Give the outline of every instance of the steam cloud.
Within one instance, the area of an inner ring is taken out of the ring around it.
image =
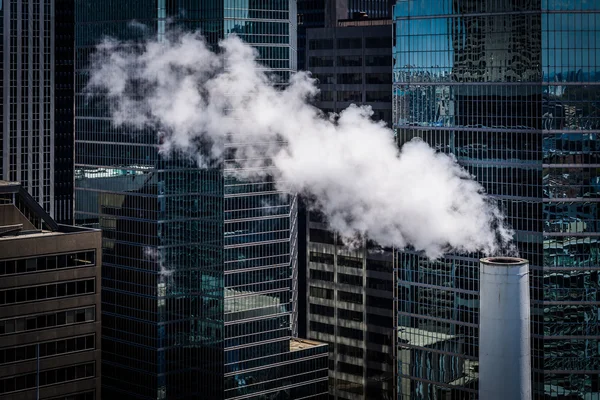
[[[193,155],[201,167],[225,161],[226,170],[251,180],[273,174],[281,190],[307,194],[316,199],[314,206],[324,213],[331,228],[350,238],[365,234],[383,246],[412,247],[435,259],[447,251],[495,253],[506,250],[512,234],[495,202],[485,195],[481,186],[449,156],[437,153],[421,140],[413,140],[398,150],[391,130],[371,120],[371,107],[352,106],[340,113],[339,118],[325,116],[307,101],[319,92],[309,73],[295,73],[283,90],[258,61],[256,51],[234,35],[222,40],[219,53],[211,52],[200,33],[175,33],[160,41],[152,40],[134,44],[105,39],[92,57],[88,90],[93,94],[107,96],[114,125],[156,129],[162,137],[162,150],[166,153],[176,151]],[[229,147],[236,148],[233,169],[225,150]],[[204,143],[201,152],[197,143]]]

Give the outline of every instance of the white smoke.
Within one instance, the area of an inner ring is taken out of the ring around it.
[[[103,94],[110,104],[114,125],[141,128],[150,127],[160,133],[164,152],[178,151],[194,155],[201,166],[223,162],[225,148],[235,147],[235,161],[225,160],[226,170],[251,180],[273,174],[280,189],[307,194],[316,199],[314,206],[324,213],[331,228],[348,237],[367,234],[369,238],[384,246],[412,247],[435,259],[450,250],[461,252],[483,251],[488,254],[505,251],[512,235],[495,203],[484,194],[481,186],[449,156],[437,153],[422,141],[412,141],[398,150],[391,130],[370,120],[371,108],[352,106],[340,113],[337,119],[326,117],[307,101],[319,91],[309,73],[294,74],[283,91],[269,76],[264,66],[258,64],[255,50],[234,36],[221,41],[219,53],[211,51],[199,33],[172,34],[164,40],[133,44],[107,39],[101,43],[92,59],[88,88],[94,95]]]
[[[165,267],[164,258],[162,254],[158,249],[150,247],[144,247],[144,254],[145,258],[152,261],[156,263],[158,267],[158,272],[160,276],[165,277],[172,275],[173,271]]]

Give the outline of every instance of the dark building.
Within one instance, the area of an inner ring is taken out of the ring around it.
[[[306,34],[308,29],[326,27],[330,28],[338,26],[338,21],[360,18],[385,19],[389,19],[392,14],[392,7],[394,2],[391,0],[373,0],[369,1],[363,0],[297,0],[298,16],[298,70],[310,70],[306,64]]]
[[[515,232],[514,240],[522,257],[530,260],[532,356],[534,398],[588,399],[600,397],[599,363],[598,350],[600,292],[598,231],[599,207],[598,148],[600,83],[599,61],[600,3],[588,1],[529,0],[525,1],[481,0],[430,1],[413,0],[397,2],[394,13],[395,26],[393,124],[400,144],[419,136],[440,151],[451,153],[501,203]],[[398,399],[478,398],[479,254],[449,254],[434,263],[417,254],[405,252],[398,254],[397,283],[398,330],[403,340],[398,342]]]
[[[306,221],[306,248],[307,268],[305,275],[307,290],[306,297],[307,337],[329,343],[330,397],[337,400],[394,399],[394,364],[393,360],[395,336],[393,305],[393,250],[380,248],[371,242],[360,249],[348,249],[334,233],[328,232],[326,222],[317,214],[309,211]],[[373,119],[382,121],[391,126],[392,74],[392,25],[390,19],[363,19],[338,21],[337,27],[308,29],[306,63],[321,90],[314,104],[325,112],[340,112],[352,104],[371,106],[374,112]]]
[[[374,112],[373,119],[385,121],[391,127],[392,96],[391,92],[392,82],[392,25],[390,19],[372,20],[371,19],[340,21],[339,26],[331,28],[318,28],[306,30],[308,47],[306,59],[307,68],[317,80],[320,91],[315,105],[325,112],[340,112],[352,104],[365,104],[371,106]]]
[[[57,224],[18,183],[0,181],[0,399],[62,399],[85,400],[100,399],[100,299],[101,231]]]
[[[18,181],[55,220],[61,223],[72,223],[73,213],[73,191],[74,67],[74,41],[73,0],[4,0],[0,5],[0,36],[2,44],[0,51],[0,65],[3,77],[0,81],[1,102],[0,106],[1,126],[0,142],[2,149],[2,161],[0,165],[0,179]]]
[[[76,223],[103,229],[103,396],[142,399],[324,399],[327,395],[327,345],[298,338],[297,309],[297,196],[277,191],[273,181],[247,183],[236,179],[222,167],[200,169],[186,157],[163,158],[158,151],[159,137],[153,129],[134,132],[112,126],[108,110],[101,100],[90,101],[82,91],[87,79],[88,56],[105,34],[124,39],[164,36],[168,17],[173,25],[187,29],[202,28],[211,45],[233,32],[256,48],[262,61],[285,80],[296,68],[296,3],[251,1],[242,9],[233,4],[190,1],[164,2],[146,1],[76,1],[76,55],[77,59],[76,128]],[[148,25],[145,31],[128,25],[132,19]]]
[[[392,249],[382,248],[371,242],[365,242],[361,249],[349,249],[337,235],[328,231],[327,226],[318,214],[310,211],[307,226],[307,256],[308,260],[307,277],[307,337],[329,343],[330,399],[343,400],[377,399],[390,400],[395,398],[394,387],[394,340],[393,281],[394,262]]]

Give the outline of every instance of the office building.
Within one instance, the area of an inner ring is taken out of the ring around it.
[[[330,399],[341,400],[380,399],[394,399],[394,345],[393,280],[394,252],[369,242],[360,248],[351,249],[334,233],[328,231],[327,226],[318,214],[310,211],[307,226],[308,257],[307,280],[307,337],[329,343]]]
[[[532,371],[533,398],[600,399],[600,360],[596,346],[599,336],[598,223],[598,136],[600,125],[596,104],[600,91],[599,51],[600,3],[587,1],[528,0],[516,2],[507,0],[472,0],[440,1],[411,0],[397,2],[394,11],[395,25],[393,123],[400,144],[419,136],[440,151],[452,153],[500,203],[515,231],[514,239],[521,257],[530,260]],[[478,398],[479,255],[449,254],[434,262],[408,251],[398,254],[397,277],[397,321],[403,340],[398,343],[398,399]]]
[[[189,1],[177,2],[133,1],[76,1],[76,171],[76,223],[103,229],[103,395],[118,398],[153,399],[241,399],[248,398],[281,399],[319,399],[327,395],[327,345],[297,338],[297,196],[276,191],[274,181],[246,182],[235,179],[226,169],[231,165],[200,169],[186,157],[175,155],[165,159],[158,153],[159,133],[151,129],[136,131],[112,127],[108,110],[102,100],[88,101],[83,91],[87,78],[88,56],[105,33],[123,39],[162,36],[167,28],[167,22],[184,29],[203,29],[210,44],[233,32],[256,47],[262,61],[285,80],[296,68],[296,2],[251,2],[240,8],[231,4]],[[133,20],[147,24],[147,31],[128,24]]]
[[[317,79],[320,91],[315,105],[325,112],[340,112],[352,104],[366,104],[372,107],[374,120],[381,120],[391,126],[392,42],[392,25],[390,19],[360,19],[340,21],[338,27],[307,29],[308,45],[306,63],[313,77]]]
[[[334,240],[336,234],[328,231],[325,221],[316,213],[308,212],[306,236],[307,243],[306,254],[308,266],[305,275],[307,290],[306,297],[307,337],[329,343],[330,397],[337,400],[393,399],[394,376],[393,347],[395,331],[393,317],[393,250],[380,248],[371,243],[360,249],[350,249],[338,240]],[[324,112],[340,112],[352,104],[366,104],[371,106],[374,113],[373,118],[391,125],[392,39],[391,19],[368,19],[363,15],[360,19],[338,21],[336,27],[307,29],[306,65],[318,82],[320,92],[314,104]]]
[[[340,21],[365,17],[375,19],[387,19],[391,18],[392,12],[393,1],[389,0],[377,0],[373,1],[357,0],[297,0],[298,16],[298,70],[311,70],[305,62],[307,49],[306,38],[307,30],[313,28],[332,28],[338,26]]]
[[[0,181],[0,399],[12,400],[39,399],[60,399],[89,400],[100,399],[100,299],[101,231],[57,224],[38,204],[19,183]]]
[[[74,66],[73,53],[73,0],[4,0],[0,5],[0,36],[2,45],[0,51],[0,69],[4,77],[0,80],[1,103],[0,107],[2,160],[0,164],[0,179],[18,181],[55,220],[61,223],[71,223],[73,215],[73,139],[74,119],[73,98]]]

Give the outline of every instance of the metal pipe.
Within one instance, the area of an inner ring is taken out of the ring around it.
[[[531,367],[529,263],[525,259],[509,257],[494,257],[480,259],[480,302],[479,325],[479,399],[486,400],[531,399]]]

